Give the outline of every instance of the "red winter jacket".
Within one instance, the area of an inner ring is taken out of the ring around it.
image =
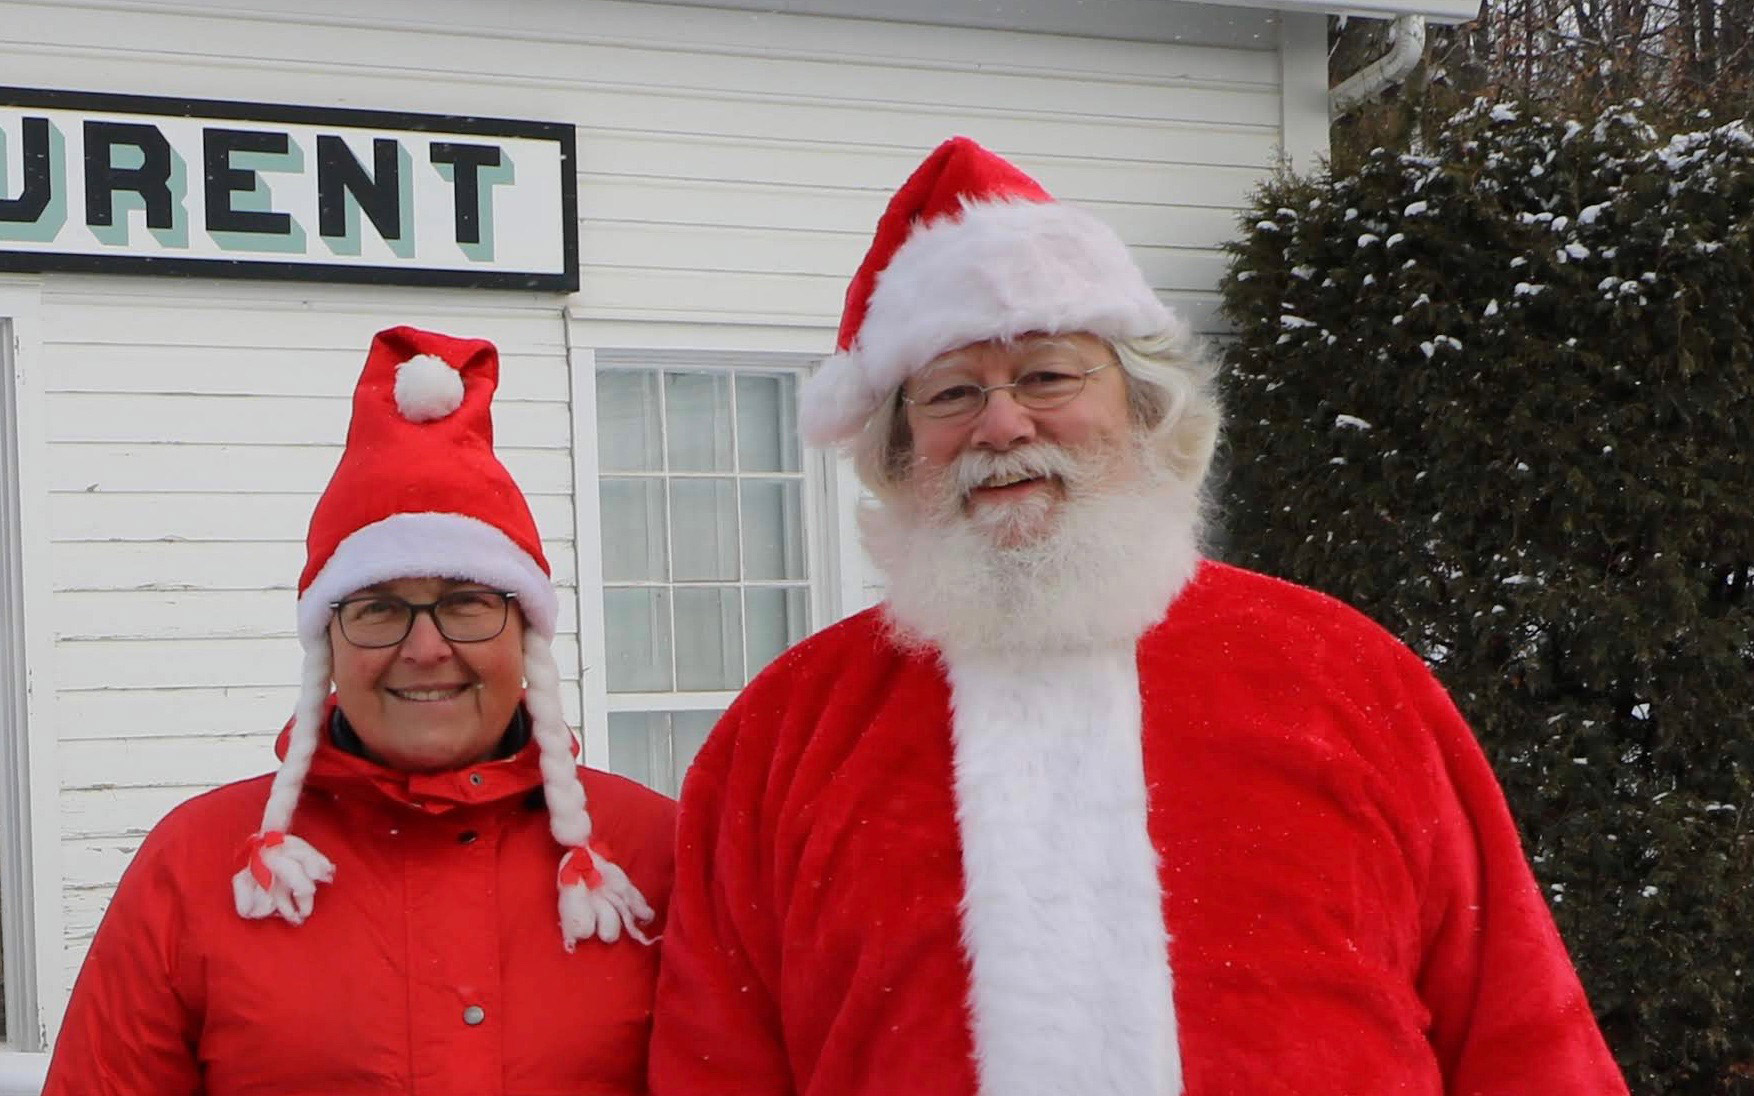
[[[396,773],[323,742],[315,758],[292,828],[336,863],[335,882],[319,887],[313,915],[302,925],[239,918],[230,891],[245,840],[259,824],[270,781],[266,776],[226,786],[185,803],[154,828],[123,877],[84,964],[52,1060],[45,1096],[249,1096],[417,1093],[423,1096],[601,1096],[642,1093],[658,950],[624,938],[612,946],[589,940],[567,955],[557,921],[556,874],[561,852],[549,833],[534,742],[509,758],[438,775]],[[580,768],[597,834],[658,912],[660,932],[671,885],[674,804],[623,777]]]

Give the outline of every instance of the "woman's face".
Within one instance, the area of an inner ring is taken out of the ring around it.
[[[477,642],[454,642],[441,635],[430,612],[416,613],[409,634],[395,647],[362,648],[346,639],[338,616],[330,621],[329,633],[334,681],[339,707],[370,755],[384,765],[403,771],[430,772],[460,768],[488,758],[501,740],[523,692],[523,621],[514,601],[508,608],[505,628],[493,638]],[[378,594],[416,604],[430,603],[455,591],[491,589],[478,583],[432,578],[407,578],[365,587],[346,600]]]

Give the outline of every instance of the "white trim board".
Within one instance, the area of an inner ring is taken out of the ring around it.
[[[8,892],[23,899],[7,903],[8,940],[19,951],[7,953],[9,1047],[25,1051],[45,1051],[53,1042],[68,990],[62,939],[63,920],[56,728],[49,716],[55,696],[50,673],[52,629],[47,623],[49,606],[47,448],[44,426],[42,362],[38,321],[42,298],[36,283],[0,283],[0,312],[12,342],[0,356],[10,367],[0,372],[0,413],[9,417],[13,451],[0,457],[0,474],[9,477],[0,488],[13,493],[5,524],[17,523],[8,553],[15,555],[16,571],[5,577],[18,600],[8,621],[6,643],[23,642],[10,670],[23,674],[16,693],[7,699],[24,735],[0,745],[10,776],[3,797],[6,808],[4,832],[22,830],[26,838],[8,851],[5,879]]]
[[[576,584],[582,714],[579,729],[584,764],[606,770],[609,766],[606,671],[607,649],[602,589],[601,512],[598,489],[599,470],[594,349],[577,343],[574,320],[564,315],[561,319],[566,338],[572,426],[574,532],[573,543],[578,580]]]
[[[1357,15],[1376,18],[1389,19],[1405,15],[1421,16],[1439,22],[1467,22],[1479,16],[1482,0],[1271,0],[1264,4],[1259,0],[1205,0],[1210,4],[1253,8],[1268,7],[1287,13],[1310,13],[1322,15]],[[1153,0],[1161,4],[1173,0]]]

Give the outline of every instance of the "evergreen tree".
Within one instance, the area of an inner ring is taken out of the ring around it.
[[[1454,693],[1491,755],[1605,1031],[1637,1092],[1672,1096],[1754,1094],[1754,455],[1754,135],[1740,122],[1664,140],[1629,107],[1586,122],[1544,120],[1519,107],[1478,103],[1442,126],[1426,156],[1374,150],[1343,177],[1281,178],[1263,189],[1246,221],[1223,292],[1238,338],[1229,350],[1228,552],[1236,561],[1324,589],[1360,606],[1418,650]]]

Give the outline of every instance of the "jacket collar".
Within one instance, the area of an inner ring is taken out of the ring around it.
[[[336,698],[331,694],[325,706],[319,740],[306,781],[308,785],[346,794],[368,791],[432,815],[536,792],[542,787],[539,748],[533,737],[529,737],[509,756],[439,773],[412,773],[388,768],[369,759],[338,748],[329,730],[336,710]],[[276,753],[284,762],[290,737],[290,721],[277,740]]]

